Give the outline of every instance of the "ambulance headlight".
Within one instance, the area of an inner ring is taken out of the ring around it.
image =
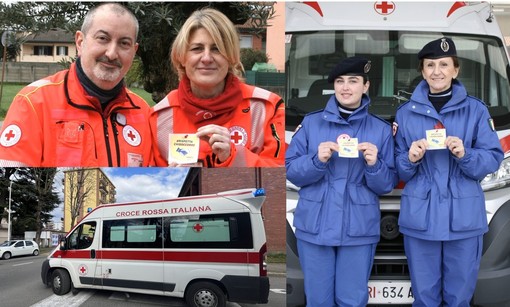
[[[264,196],[266,195],[265,190],[264,188],[258,188],[260,189],[256,189],[253,193],[253,196],[256,197],[260,196]]]
[[[486,176],[481,182],[482,189],[485,191],[493,190],[502,188],[510,185],[510,156],[509,158],[504,159],[500,166],[500,167],[497,171]]]

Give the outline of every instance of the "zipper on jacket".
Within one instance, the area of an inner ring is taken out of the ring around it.
[[[105,141],[108,159],[108,166],[111,167],[113,166],[112,163],[111,151],[109,139],[108,124],[108,119],[103,117],[103,130],[105,138]]]
[[[108,118],[104,118],[104,116],[102,112],[91,106],[85,105],[80,105],[73,102],[70,97],[67,83],[68,81],[69,69],[64,76],[64,91],[68,104],[79,109],[85,110],[92,111],[99,113],[103,121],[103,131],[105,139],[108,161],[108,166],[112,168],[112,154],[110,145],[109,141],[108,122]],[[117,107],[110,110],[110,114],[115,114],[116,111],[121,110],[138,109],[142,109],[134,103],[130,96],[126,91],[126,97],[129,101],[131,107]],[[117,150],[117,161],[119,167],[120,165],[120,158],[118,138],[118,132],[115,126],[111,128],[114,130],[114,134],[115,143]],[[97,150],[98,152],[97,146],[95,149],[96,153],[96,157],[98,155]],[[112,124],[114,121],[112,117]]]
[[[117,129],[117,124],[115,118],[117,114],[118,113],[112,113],[110,117],[110,120],[112,124],[112,128],[114,135],[114,139],[116,151],[117,165],[119,168],[120,166],[120,148],[118,139],[118,135],[119,133]]]
[[[281,140],[277,132],[275,124],[272,123],[270,126],[272,131],[272,134],[276,141],[277,145],[277,146],[274,157],[276,158],[279,156],[280,152],[281,144]]]

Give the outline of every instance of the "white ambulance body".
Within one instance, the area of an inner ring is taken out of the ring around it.
[[[285,95],[287,140],[291,141],[292,133],[307,113],[322,109],[333,92],[333,85],[327,83],[328,74],[340,59],[351,56],[363,56],[371,61],[369,96],[371,100],[370,111],[391,123],[399,106],[409,98],[414,88],[422,78],[418,68],[417,53],[427,42],[445,36],[452,38],[455,43],[460,64],[460,73],[458,78],[466,87],[468,94],[479,98],[486,103],[493,118],[505,155],[499,171],[488,176],[481,182],[485,193],[489,231],[484,237],[483,255],[473,304],[484,306],[510,304],[510,206],[510,94],[508,54],[501,31],[494,17],[491,4],[486,2],[466,2],[362,1],[356,2],[286,2],[286,58],[287,90]],[[375,261],[369,285],[369,304],[408,304],[413,301],[404,249],[397,223],[401,189],[397,189],[381,198],[381,239],[376,252]],[[287,245],[287,306],[298,306],[304,304],[303,284],[292,226],[292,215],[298,199],[298,189],[288,184],[287,195],[288,228]]]
[[[44,284],[51,285],[57,295],[67,294],[73,288],[82,288],[112,290],[169,296],[184,297],[189,306],[224,306],[226,301],[258,303],[268,303],[269,284],[264,259],[266,251],[266,239],[261,210],[265,197],[263,189],[242,189],[208,195],[178,198],[170,200],[104,205],[97,207],[80,221],[43,263],[41,275]]]

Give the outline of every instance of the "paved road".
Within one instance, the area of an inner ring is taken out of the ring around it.
[[[96,290],[81,290],[76,296],[70,293],[64,296],[53,295],[51,289],[42,284],[40,276],[41,265],[47,255],[34,256],[14,258],[7,260],[0,260],[0,306],[33,307],[116,307],[135,306],[139,307],[150,306],[172,306],[185,307],[185,302],[181,299],[150,295]],[[271,288],[268,305],[260,305],[229,303],[227,307],[249,307],[253,306],[262,307],[278,307],[285,306],[285,264],[268,264]]]

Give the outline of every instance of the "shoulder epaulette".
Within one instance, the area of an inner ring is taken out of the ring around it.
[[[385,119],[375,114],[371,113],[370,114],[371,116],[379,120],[388,125],[390,125],[392,124]]]
[[[404,102],[397,107],[397,111],[398,110],[409,103],[410,103],[411,100],[408,100]]]
[[[488,104],[479,98],[474,96],[468,95],[467,96],[467,97],[482,104],[483,105],[488,108],[489,106]]]

